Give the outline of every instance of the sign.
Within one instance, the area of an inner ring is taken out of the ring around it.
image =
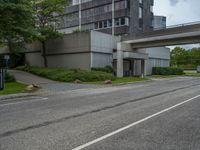
[[[10,56],[8,55],[4,55],[4,59],[7,60],[11,59],[10,58]]]

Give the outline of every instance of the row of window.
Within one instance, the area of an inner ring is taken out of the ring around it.
[[[96,15],[99,15],[105,13],[112,12],[112,4],[107,4],[109,5],[106,5],[99,7],[86,10],[84,10],[80,13],[82,13],[82,17],[88,17]],[[126,0],[124,1],[116,2],[115,5],[115,11],[117,10],[126,9],[127,7],[127,2]]]
[[[107,20],[101,21],[95,23],[95,29],[96,29],[111,28],[112,26],[112,19]],[[126,25],[127,27],[129,24],[129,19],[125,17],[121,18],[116,18],[115,21],[115,27],[124,26]]]

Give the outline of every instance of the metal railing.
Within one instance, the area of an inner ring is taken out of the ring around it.
[[[197,21],[195,22],[184,23],[182,24],[172,25],[164,27],[158,28],[154,28],[154,31],[159,30],[164,30],[173,28],[182,27],[193,25],[198,25],[199,24],[200,26],[200,21]]]

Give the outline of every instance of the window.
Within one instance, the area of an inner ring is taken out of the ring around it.
[[[112,26],[112,19],[108,19],[110,20],[106,20],[98,22],[94,24],[94,28],[96,29],[111,28]],[[125,17],[121,18],[116,18],[115,21],[115,27],[126,26],[130,25],[129,24],[129,18]]]
[[[107,28],[108,24],[107,26],[107,20],[105,21],[103,21],[103,27],[106,28]]]
[[[143,14],[142,11],[143,11],[141,7],[139,7],[139,18],[142,18]]]
[[[108,20],[108,27],[112,27],[112,20],[110,20],[112,19]]]
[[[139,28],[141,28],[142,30],[143,26],[143,20],[141,19],[139,19]]]
[[[99,28],[102,28],[103,26],[102,22],[99,22]]]
[[[125,18],[121,18],[120,26],[121,25],[125,25]]]
[[[150,12],[154,13],[153,12],[153,6],[150,6]]]
[[[115,20],[115,26],[119,26],[120,24],[120,19],[118,18],[116,19]]]
[[[95,29],[98,29],[99,27],[99,23],[97,23],[99,22],[95,23]]]

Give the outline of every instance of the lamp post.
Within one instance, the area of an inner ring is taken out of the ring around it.
[[[81,13],[82,5],[81,7],[82,4],[82,0],[79,0],[79,30],[81,31],[82,17],[81,18],[82,12]]]
[[[114,37],[115,33],[115,0],[112,0],[112,34]]]

